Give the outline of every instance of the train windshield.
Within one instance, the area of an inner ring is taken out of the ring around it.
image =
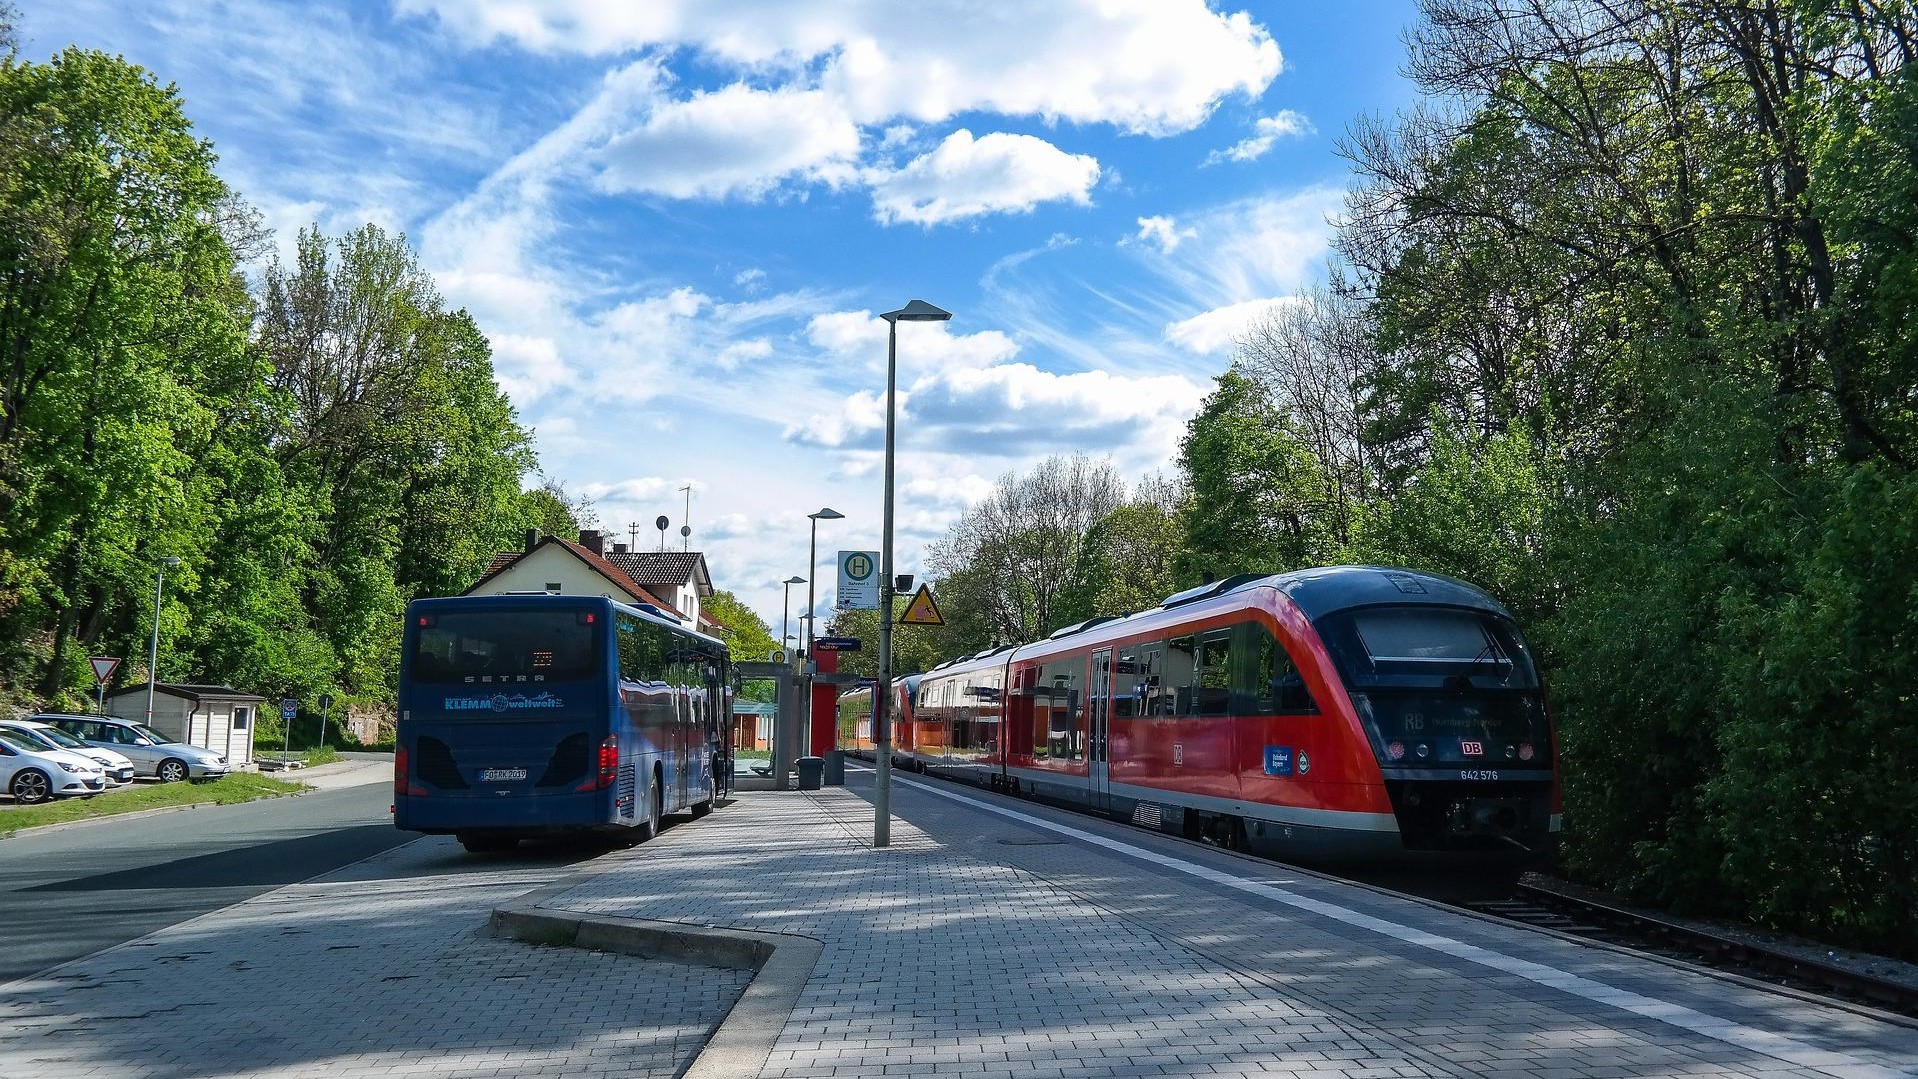
[[[1336,613],[1323,619],[1320,629],[1383,763],[1403,766],[1544,767],[1551,752],[1543,699],[1530,651],[1511,620],[1487,611],[1426,606],[1367,608]]]
[[[584,610],[545,610],[447,611],[421,616],[410,664],[411,680],[421,683],[498,684],[532,684],[592,678],[601,672],[595,612]]]

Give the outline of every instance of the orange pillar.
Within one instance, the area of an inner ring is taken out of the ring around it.
[[[838,685],[815,682],[812,689],[810,754],[820,757],[835,747],[837,732],[837,707]],[[818,673],[837,673],[839,652],[815,649],[814,656]]]

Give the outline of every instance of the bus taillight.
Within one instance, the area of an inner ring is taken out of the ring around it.
[[[617,736],[608,735],[601,743],[598,750],[597,773],[592,779],[575,789],[579,792],[588,792],[608,789],[615,781],[619,764],[619,756]]]
[[[407,796],[425,796],[429,793],[424,786],[410,781],[409,772],[409,754],[403,743],[395,746],[394,767],[394,793],[396,797]]]

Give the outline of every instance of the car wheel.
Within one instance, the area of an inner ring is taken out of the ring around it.
[[[161,782],[176,782],[187,779],[189,775],[188,767],[185,762],[175,758],[170,758],[163,761],[159,766],[156,773]]]
[[[10,792],[19,804],[36,804],[50,800],[52,796],[52,789],[50,780],[46,773],[31,768],[16,774],[10,786]]]

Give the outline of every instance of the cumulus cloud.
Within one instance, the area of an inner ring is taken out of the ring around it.
[[[952,367],[979,367],[1010,359],[1017,351],[1017,345],[1001,331],[991,330],[968,334],[953,334],[946,324],[910,324],[900,332],[910,336],[910,346],[901,346],[900,366],[907,375],[919,370]],[[803,334],[808,343],[833,357],[855,363],[863,363],[869,369],[884,370],[889,325],[871,311],[828,312],[810,319]]]
[[[1245,162],[1255,160],[1267,153],[1279,139],[1317,133],[1316,129],[1303,114],[1287,109],[1273,116],[1260,118],[1254,124],[1254,134],[1226,149],[1215,151],[1206,158],[1204,165],[1212,165],[1222,161]]]
[[[1154,243],[1164,253],[1169,254],[1176,249],[1181,241],[1196,235],[1196,230],[1189,228],[1180,230],[1172,216],[1151,216],[1136,219],[1139,229],[1134,241]]]
[[[869,169],[866,179],[873,189],[876,220],[887,223],[939,224],[1000,212],[1026,212],[1043,202],[1063,200],[1086,206],[1101,169],[1091,156],[1069,154],[1034,136],[993,132],[977,139],[963,128],[950,134],[936,150],[916,158],[899,170]]]
[[[1301,302],[1296,296],[1252,300],[1220,307],[1168,325],[1164,332],[1165,339],[1189,352],[1204,355],[1228,354],[1250,328],[1278,309]]]
[[[1244,13],[1216,13],[1202,0],[1054,0],[1027,4],[1015,14],[967,0],[926,0],[913,8],[915,18],[941,29],[937,35],[897,34],[898,6],[877,0],[797,5],[784,0],[739,0],[719,5],[690,0],[611,4],[592,0],[399,0],[400,12],[434,19],[476,47],[504,41],[538,53],[604,55],[689,49],[714,65],[766,75],[810,78],[862,125],[887,123],[897,118],[932,124],[972,110],[1079,123],[1105,123],[1133,133],[1164,135],[1188,131],[1204,122],[1227,95],[1256,99],[1281,71],[1282,55],[1267,31]]]
[[[860,149],[860,132],[835,99],[815,91],[785,90],[767,91],[736,84],[684,100],[657,103],[637,126],[612,137],[598,154],[600,187],[610,192],[642,192],[681,198],[763,195],[788,178],[837,182],[848,178]]]
[[[956,454],[1010,456],[1079,450],[1094,452],[1135,441],[1152,428],[1170,429],[1174,436],[1204,397],[1204,388],[1184,376],[1123,377],[1099,370],[1058,375],[1021,362],[929,372],[912,383],[901,395],[899,426],[910,431],[915,445]],[[785,438],[795,443],[835,448],[872,448],[883,437],[884,399],[874,392],[846,396],[836,411],[816,414],[786,429]]]

